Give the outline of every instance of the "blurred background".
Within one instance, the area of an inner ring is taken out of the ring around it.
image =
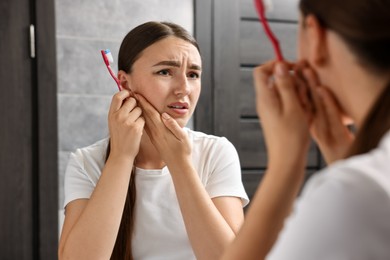
[[[227,137],[235,146],[239,154],[242,168],[242,178],[248,194],[251,198],[266,169],[267,158],[261,131],[261,120],[256,116],[252,77],[252,68],[274,57],[272,47],[264,34],[251,0],[71,0],[2,0],[0,6],[0,47],[4,51],[0,63],[0,109],[1,113],[0,144],[0,259],[56,259],[59,234],[63,219],[63,178],[69,156],[75,149],[89,145],[108,135],[107,114],[111,98],[117,89],[102,60],[100,50],[108,48],[116,61],[120,43],[127,32],[141,23],[152,20],[176,22],[187,29],[196,37],[200,45],[203,64],[202,91],[198,106],[188,127],[211,134]],[[297,23],[298,17],[297,0],[274,0],[272,9],[266,13],[271,26],[281,43],[285,58],[295,60]],[[314,143],[308,155],[307,177],[323,166],[323,161]],[[117,71],[116,62],[113,69]]]

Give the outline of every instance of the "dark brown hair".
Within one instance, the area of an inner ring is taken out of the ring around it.
[[[338,34],[355,54],[360,64],[373,73],[385,76],[390,76],[390,52],[388,49],[390,45],[390,32],[389,28],[390,20],[390,1],[385,0],[300,0],[300,6],[303,16],[311,14],[316,16],[322,26],[331,30]],[[390,128],[390,82],[388,82],[383,91],[374,104],[368,113],[362,125],[358,130],[355,140],[346,157],[365,153],[377,147],[382,137]]]
[[[183,28],[177,24],[166,22],[148,22],[138,26],[132,30],[126,35],[121,44],[118,56],[118,69],[130,73],[132,72],[132,67],[134,63],[142,54],[143,50],[155,43],[167,37],[172,36],[182,39],[194,45],[199,50],[196,40]],[[136,196],[135,175],[135,166],[134,164],[132,171],[128,190],[121,221],[117,237],[111,258],[112,260],[133,259],[131,240],[134,228],[134,212]],[[106,160],[108,159],[110,152],[110,143],[109,141],[106,154]]]

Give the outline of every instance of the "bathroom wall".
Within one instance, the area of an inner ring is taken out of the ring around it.
[[[107,113],[112,95],[116,92],[117,86],[110,76],[102,60],[100,49],[110,48],[116,62],[120,42],[127,32],[138,24],[151,20],[176,22],[193,33],[194,13],[194,7],[193,0],[91,0],[56,0],[56,37],[57,41],[58,99],[59,177],[59,204],[60,228],[63,217],[62,209],[64,196],[63,191],[63,185],[64,173],[70,152],[77,148],[86,146],[108,136],[107,119]],[[112,67],[116,71],[116,64]]]

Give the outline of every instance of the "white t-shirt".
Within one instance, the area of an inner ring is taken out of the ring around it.
[[[175,191],[168,167],[162,169],[150,170],[136,168],[136,182],[135,227],[132,241],[134,259],[162,259],[179,260],[196,259],[188,239]],[[203,185],[211,198],[223,196],[232,196],[241,198],[245,207],[249,201],[241,180],[241,170],[238,155],[233,145],[225,138],[208,135],[185,128],[192,143],[192,149],[193,164]],[[65,174],[65,197],[64,206],[75,199],[86,198],[90,197],[97,183],[104,165],[108,138],[85,148],[79,149],[71,155]]]
[[[278,240],[267,258],[269,260],[284,260],[288,259],[311,260],[349,260],[386,260],[390,259],[390,130],[378,147],[369,153],[353,157],[338,162],[325,169],[309,181],[297,202],[294,211],[285,223],[284,229],[279,236]]]

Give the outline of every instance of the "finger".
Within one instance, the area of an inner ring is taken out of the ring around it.
[[[144,128],[145,124],[145,119],[141,116],[137,118],[135,122],[137,123],[135,124],[140,124],[138,125],[142,128]]]
[[[135,98],[131,97],[128,98],[124,101],[122,106],[120,110],[121,110],[125,113],[127,114],[131,112],[136,106],[137,108],[137,102]]]
[[[322,111],[321,103],[319,98],[318,93],[316,90],[316,88],[320,85],[319,82],[318,78],[314,71],[310,68],[307,67],[303,69],[302,74],[309,86],[310,96],[313,102],[314,108],[319,110]]]
[[[142,113],[142,109],[140,107],[136,107],[128,114],[127,115],[127,120],[125,120],[129,123],[135,122],[140,116],[141,118]]]
[[[120,121],[125,122],[131,123],[134,122],[139,115],[137,117],[136,115],[140,113],[139,112],[143,113],[142,112],[141,108],[138,107],[138,112],[132,115],[132,111],[137,108],[136,100],[135,99],[130,97],[131,98],[127,98],[123,103],[122,107],[117,111],[116,110],[115,118]]]
[[[164,124],[178,140],[183,140],[186,136],[185,132],[173,118],[166,113],[163,113],[162,116],[162,120]]]
[[[318,79],[315,73],[312,69],[308,68],[307,68],[303,70],[303,74],[305,78],[309,85],[310,96],[314,110],[313,112],[314,112],[316,128],[323,131],[327,128],[329,127],[329,126],[326,115],[324,110],[324,106],[322,98],[320,98],[318,90],[317,90],[320,84]]]
[[[302,72],[298,67],[299,66],[295,66],[294,69],[294,75],[297,88],[298,92],[299,98],[303,107],[305,107],[306,110],[309,105],[310,105],[308,97],[308,88],[306,83],[303,77]]]
[[[149,117],[154,119],[159,118],[160,118],[160,115],[156,108],[146,100],[143,96],[139,94],[135,94],[135,96],[139,103],[142,109],[143,110],[145,115]]]
[[[126,98],[130,96],[130,92],[127,90],[123,89],[115,94],[112,98],[111,105],[110,104],[109,114],[111,114],[119,110],[122,106],[123,102]]]
[[[275,72],[274,70],[275,80],[275,84],[281,98],[281,104],[287,109],[293,109],[295,108],[297,103],[299,102],[297,94],[296,85],[294,81],[292,76],[290,74],[288,64],[282,62],[278,62],[275,66]]]
[[[142,109],[143,112],[143,116],[148,127],[149,131],[154,131],[150,133],[152,133],[157,134],[163,125],[162,120],[160,114],[143,96],[139,94],[135,94],[136,99],[137,99],[139,104]]]
[[[253,73],[254,82],[256,98],[256,105],[258,116],[261,118],[260,114],[264,108],[270,107],[280,109],[280,99],[276,91],[272,77],[273,69],[275,62],[270,62],[268,63],[254,68]]]
[[[294,65],[294,75],[297,86],[299,99],[301,103],[307,114],[309,123],[311,121],[314,113],[314,108],[311,99],[310,94],[310,90],[308,84],[305,79],[303,75],[303,69],[305,68],[306,64],[303,62],[298,62],[298,63]]]
[[[264,85],[268,85],[269,80],[272,75],[274,66],[275,65],[275,61],[271,61],[255,68],[253,71],[253,76],[256,84],[255,85],[256,94]]]

